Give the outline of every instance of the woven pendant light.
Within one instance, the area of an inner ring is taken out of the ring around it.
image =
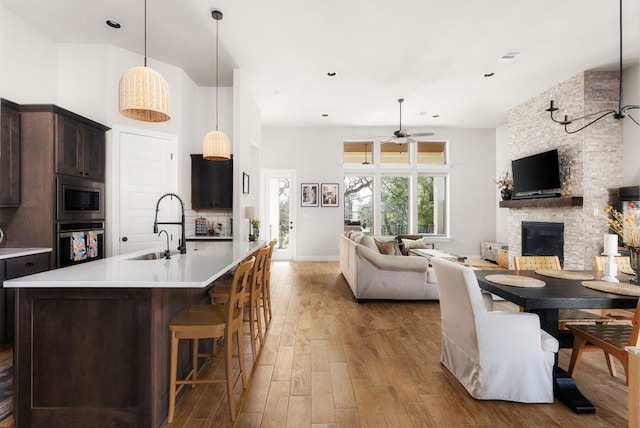
[[[146,40],[147,36],[147,8],[145,0],[144,5],[144,66],[138,66],[128,69],[121,77],[119,83],[119,109],[121,114],[132,119],[148,122],[162,122],[170,120],[170,94],[168,82],[157,72],[147,66]]]
[[[203,143],[203,158],[209,160],[227,160],[231,158],[231,143],[227,135],[220,131],[218,131],[218,30],[219,22],[223,17],[222,11],[214,10],[210,12],[214,20],[216,20],[216,129],[206,134]]]

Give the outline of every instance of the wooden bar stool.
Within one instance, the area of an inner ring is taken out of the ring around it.
[[[267,259],[265,263],[265,269],[263,285],[262,298],[262,303],[265,322],[266,328],[269,328],[272,318],[271,295],[270,287],[271,269],[272,257],[274,249],[277,243],[277,240],[273,240],[269,242],[269,251]]]
[[[260,312],[260,300],[262,296],[265,268],[265,264],[269,251],[269,247],[265,246],[256,252],[254,265],[249,274],[248,287],[248,292],[245,296],[244,306],[249,308],[249,334],[251,338],[251,345],[254,358],[255,363],[258,357],[258,341],[261,350],[264,344],[264,333],[262,325],[262,318]],[[208,291],[212,305],[226,304],[229,296],[229,289],[230,285],[227,283],[218,283]]]
[[[226,382],[231,420],[235,421],[236,416],[234,394],[234,390],[238,379],[242,379],[243,389],[247,388],[242,342],[243,308],[247,285],[248,273],[254,264],[254,257],[242,263],[235,271],[232,285],[229,290],[228,302],[225,306],[201,305],[195,305],[180,312],[169,321],[169,329],[171,333],[170,380],[168,423],[172,423],[174,417],[176,396],[186,384],[217,383]],[[218,338],[224,336],[224,345],[226,380],[197,379],[198,368],[197,364],[199,356],[212,357],[208,354],[198,354],[198,340],[206,338]],[[177,380],[177,368],[178,346],[180,339],[193,339],[192,354],[192,368],[184,380]],[[238,378],[234,380],[233,357],[233,340],[235,334],[237,345],[240,370]]]

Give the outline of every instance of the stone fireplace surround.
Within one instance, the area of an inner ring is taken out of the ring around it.
[[[548,106],[551,95],[561,109],[557,114],[558,118],[566,114],[573,118],[587,113],[617,107],[618,72],[585,71],[551,88],[511,110],[508,116],[508,133],[509,159],[514,159],[557,148],[559,153],[561,181],[565,182],[570,179],[572,196],[583,196],[582,205],[574,205],[541,207],[535,204],[513,208],[500,208],[509,210],[508,235],[510,268],[513,268],[513,256],[521,254],[521,226],[523,221],[564,223],[564,269],[593,269],[593,257],[602,251],[604,234],[608,232],[606,223],[601,217],[604,206],[613,202],[615,189],[621,186],[623,179],[622,161],[623,152],[622,123],[609,117],[575,134],[566,134],[563,127],[551,121],[548,112],[544,111]]]

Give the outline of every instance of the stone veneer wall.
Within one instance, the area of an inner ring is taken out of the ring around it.
[[[508,125],[509,156],[511,160],[557,148],[559,153],[562,182],[571,180],[571,192],[573,196],[584,196],[583,207],[549,208],[527,208],[509,209],[508,235],[509,241],[510,266],[513,267],[513,255],[521,255],[521,221],[559,222],[564,223],[564,269],[593,269],[593,257],[602,251],[604,235],[607,231],[606,222],[601,218],[602,208],[613,200],[611,196],[623,181],[623,145],[621,121],[613,119],[610,115],[576,134],[566,134],[563,126],[552,122],[546,109],[552,96],[559,109],[556,118],[583,116],[587,113],[618,107],[618,73],[588,71],[579,74],[514,108],[509,112]],[[574,124],[569,129],[577,128]]]

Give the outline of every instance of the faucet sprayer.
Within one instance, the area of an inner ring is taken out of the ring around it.
[[[178,195],[174,193],[164,193],[158,200],[156,204],[155,216],[153,228],[153,233],[158,233],[158,225],[162,224],[165,225],[181,225],[181,237],[178,248],[181,254],[186,254],[185,224],[184,203]],[[181,222],[158,222],[158,217],[159,207],[161,200],[167,196],[176,197],[181,205]],[[168,238],[168,232],[167,234],[167,240]]]
[[[158,233],[158,237],[159,236],[164,232],[166,236],[167,246],[167,248],[164,253],[166,259],[170,259],[171,257],[170,258],[169,239],[169,235],[167,231],[163,229]]]

